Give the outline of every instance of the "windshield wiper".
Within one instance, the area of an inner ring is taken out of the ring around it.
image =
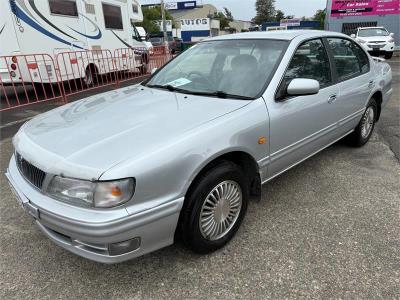
[[[147,84],[146,86],[150,88],[155,88],[166,89],[166,90],[174,92],[178,92],[186,94],[195,94],[192,91],[176,87],[173,86],[169,84],[165,85],[157,85],[159,84],[149,85]]]
[[[171,85],[161,85],[155,84],[153,85],[146,85],[147,87],[154,88],[166,89],[166,90],[179,92],[189,94],[203,96],[212,96],[225,99],[228,98],[244,100],[251,100],[254,98],[240,95],[230,94],[223,91],[208,92],[194,91],[187,90],[175,87]]]
[[[157,84],[151,85],[147,84],[146,86],[150,88],[155,88],[166,89],[170,91],[175,91],[179,90],[179,89],[171,85],[161,85]]]
[[[223,91],[216,91],[212,92],[191,92],[195,95],[214,96],[220,98],[227,99],[225,98],[230,98],[244,100],[253,100],[253,98],[251,97],[239,95],[231,94],[227,93]]]

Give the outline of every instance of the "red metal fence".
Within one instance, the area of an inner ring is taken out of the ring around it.
[[[11,108],[24,106],[30,104],[52,100],[59,98],[64,98],[59,76],[53,58],[47,54],[32,54],[30,55],[0,56],[0,111],[6,110]]]
[[[87,50],[85,51],[63,52],[56,55],[55,59],[65,95],[71,95],[79,93],[85,90],[88,90],[108,85],[113,84],[117,81],[116,72],[111,51],[107,50]]]
[[[144,48],[126,48],[116,49],[113,54],[110,50],[91,50],[64,52],[57,54],[54,59],[49,54],[40,54],[5,56],[0,56],[0,111],[2,111],[35,103],[52,100],[60,100],[67,103],[67,97],[89,90],[112,85],[118,87],[121,82],[150,75],[152,69],[159,68],[172,58],[164,46],[155,48],[151,54]]]

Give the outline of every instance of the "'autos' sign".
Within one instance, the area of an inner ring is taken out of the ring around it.
[[[331,15],[332,17],[353,16],[379,15],[396,14],[400,14],[400,0],[332,0]]]
[[[181,30],[184,31],[193,31],[206,30],[210,30],[210,19],[208,18],[200,18],[198,19],[182,19],[180,20],[181,24]]]

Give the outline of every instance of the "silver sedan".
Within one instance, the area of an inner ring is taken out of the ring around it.
[[[209,253],[222,247],[232,239],[243,221],[250,197],[260,197],[261,185],[344,137],[351,146],[362,146],[369,140],[382,109],[392,95],[390,66],[380,59],[374,60],[351,38],[338,33],[318,31],[280,31],[244,33],[213,38],[199,43],[158,70],[142,84],[104,93],[63,106],[36,117],[25,124],[13,139],[15,150],[6,174],[18,200],[45,235],[62,247],[86,258],[105,263],[121,262],[167,246],[179,239],[192,250],[201,253]]]

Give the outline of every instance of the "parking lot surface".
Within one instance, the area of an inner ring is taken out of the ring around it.
[[[395,78],[395,93],[384,111],[380,122],[370,142],[364,148],[351,148],[340,142],[332,146],[264,186],[262,201],[250,203],[248,213],[240,230],[232,242],[216,253],[204,256],[195,255],[178,244],[134,260],[115,265],[103,265],[80,258],[62,249],[43,236],[32,220],[22,210],[14,199],[3,175],[13,150],[10,137],[21,123],[3,127],[9,133],[1,139],[0,182],[1,193],[0,210],[0,299],[68,299],[85,298],[146,299],[233,298],[256,299],[275,298],[329,298],[398,299],[400,295],[400,224],[399,220],[400,188],[399,142],[400,132],[400,63],[398,59],[391,62]],[[39,109],[32,106],[32,114]]]

